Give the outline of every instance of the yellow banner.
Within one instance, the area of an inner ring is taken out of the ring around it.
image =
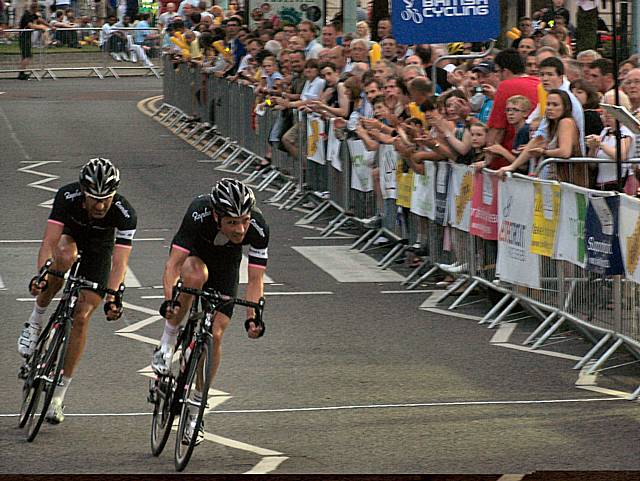
[[[555,242],[558,225],[560,209],[561,195],[560,185],[540,182],[534,182],[534,207],[532,237],[530,248],[531,253],[548,257],[552,257],[554,253]]]

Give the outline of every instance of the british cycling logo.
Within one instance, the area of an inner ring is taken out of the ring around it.
[[[489,14],[489,0],[421,0],[403,0],[406,9],[400,14],[403,21],[410,21],[417,24],[421,24],[425,19],[434,18],[485,16]],[[414,8],[414,2],[418,5],[422,9]]]
[[[129,211],[125,208],[121,202],[122,201],[116,201],[115,204],[122,213],[126,219],[130,218],[130,216]]]
[[[211,215],[211,211],[210,211],[205,207],[203,212],[201,213],[197,212],[193,212],[192,215],[194,222],[201,221],[199,222],[203,223],[205,218]]]
[[[82,192],[79,190],[74,191],[76,192],[65,192],[64,195],[66,200],[72,200],[82,195]]]

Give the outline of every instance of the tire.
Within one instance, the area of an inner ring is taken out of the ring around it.
[[[22,401],[19,418],[19,427],[23,428],[31,415],[37,396],[33,396],[40,388],[39,384],[40,380],[36,375],[38,371],[37,366],[42,364],[43,360],[43,356],[46,352],[47,343],[51,328],[52,323],[48,323],[46,327],[37,343],[36,347],[30,358],[26,361],[25,366],[28,372],[23,384],[22,397]]]
[[[50,333],[51,340],[42,357],[43,363],[41,368],[37,370],[36,376],[38,380],[37,387],[33,395],[33,404],[31,412],[26,424],[28,430],[27,441],[32,442],[36,437],[45,418],[46,413],[52,400],[55,389],[61,378],[66,350],[71,326],[71,321],[64,322],[64,327],[61,325],[53,329]]]
[[[199,340],[189,361],[188,372],[185,385],[182,391],[184,395],[180,412],[180,416],[175,445],[175,469],[180,472],[185,469],[189,461],[196,443],[198,430],[202,422],[207,402],[207,398],[211,377],[212,355],[212,338],[209,333]],[[191,393],[195,388],[197,376],[199,369],[203,373],[202,377],[203,381],[202,388],[202,401],[198,406],[189,401]],[[183,443],[183,438],[185,434],[185,429],[188,423],[189,415],[193,410],[197,410],[196,426],[192,434],[187,443]]]
[[[168,439],[176,412],[175,402],[176,384],[175,378],[171,375],[167,376],[162,376],[156,383],[156,398],[153,413],[151,433],[151,449],[153,456],[159,456],[162,452]]]

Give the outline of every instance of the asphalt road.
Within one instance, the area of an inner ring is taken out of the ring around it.
[[[471,320],[419,309],[429,293],[390,293],[403,289],[393,282],[338,282],[328,271],[301,254],[301,247],[324,247],[330,253],[351,242],[347,239],[318,240],[316,231],[294,226],[301,214],[261,205],[271,228],[267,316],[268,334],[258,342],[246,338],[241,311],[225,335],[222,368],[214,384],[213,411],[206,415],[207,440],[195,450],[188,473],[528,473],[540,470],[640,470],[640,407],[614,392],[577,389],[572,357],[535,354],[490,342],[495,334]],[[0,82],[0,163],[2,211],[0,219],[0,302],[3,308],[4,334],[0,340],[0,473],[172,473],[171,446],[157,459],[149,450],[150,408],[146,401],[152,341],[160,337],[162,324],[151,319],[160,304],[158,288],[169,243],[191,198],[223,176],[206,157],[137,109],[137,101],[161,94],[161,81],[154,79],[70,80],[34,82]],[[76,179],[79,166],[95,155],[110,158],[121,167],[123,193],[138,210],[139,226],[130,264],[136,281],[128,288],[125,320],[109,324],[98,314],[92,321],[86,352],[67,395],[67,419],[59,427],[45,425],[33,445],[16,425],[21,386],[15,375],[20,362],[15,341],[32,305],[25,287],[35,270],[35,257],[48,213],[46,205],[56,188]],[[569,336],[563,344],[571,354],[585,353],[589,346]],[[523,323],[513,335],[523,336],[534,327]]]

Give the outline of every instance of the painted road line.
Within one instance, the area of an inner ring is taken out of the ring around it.
[[[153,309],[146,307],[133,304],[127,302],[123,302],[123,306],[128,309],[134,310],[140,312],[154,316],[158,314],[158,313],[157,309]]]
[[[159,320],[163,319],[163,317],[159,315],[156,315],[140,321],[130,325],[120,330],[116,331],[116,333],[127,333],[134,332],[138,330]]]
[[[277,456],[282,455],[282,453],[268,449],[255,446],[245,443],[209,433],[205,432],[204,434],[204,438],[212,442],[223,445],[233,448],[257,454],[261,456]]]
[[[12,244],[33,243],[41,243],[43,239],[6,239],[4,240],[0,240],[0,244]],[[134,242],[151,241],[164,241],[166,238],[159,237],[157,238],[134,238],[133,240]]]
[[[440,290],[432,289],[427,289],[423,290],[396,290],[380,291],[381,294],[405,294],[422,293],[426,293],[441,292]]]
[[[517,327],[517,323],[502,323],[490,341],[490,343],[507,343],[510,337]]]
[[[250,470],[242,474],[266,474],[271,472],[275,470],[281,463],[285,461],[290,458],[283,456],[266,456],[257,464]]]
[[[307,295],[333,295],[335,292],[327,291],[317,291],[297,292],[294,291],[290,292],[265,292],[264,295],[265,297],[274,296],[284,296]],[[140,296],[141,299],[164,299],[164,295],[148,295],[146,296]]]
[[[34,297],[29,297],[27,298],[16,298],[16,301],[21,302],[35,302],[36,298]],[[60,298],[55,297],[51,300],[54,301],[59,301],[62,299]]]
[[[136,288],[141,287],[141,284],[130,267],[129,268],[128,266],[125,274],[124,283],[126,287]]]
[[[6,290],[6,288],[3,280],[1,276],[0,277],[0,290]]]
[[[523,474],[504,474],[496,481],[520,481],[524,479],[525,475]]]
[[[117,332],[113,334],[124,337],[138,341],[156,346],[159,344],[159,339],[146,337],[138,334],[123,332],[125,333]]]
[[[536,353],[544,355],[577,361],[581,360],[583,357],[562,353],[539,349],[532,349],[529,347],[508,343],[494,343],[494,345],[508,348],[532,353]]]

